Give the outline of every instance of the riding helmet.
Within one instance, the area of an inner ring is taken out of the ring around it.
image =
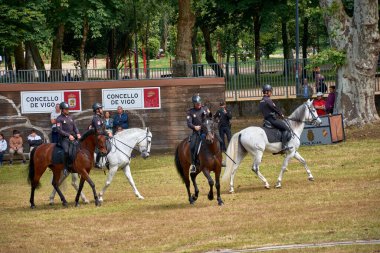
[[[69,105],[65,102],[61,102],[59,108],[60,106],[61,111],[63,109],[69,109]]]
[[[94,113],[97,109],[102,108],[104,107],[100,104],[100,103],[94,103],[92,107]]]
[[[193,104],[200,103],[201,103],[201,96],[200,98],[199,94],[195,95],[192,97],[192,102]]]
[[[263,92],[272,91],[272,86],[268,84],[265,84],[262,89]]]

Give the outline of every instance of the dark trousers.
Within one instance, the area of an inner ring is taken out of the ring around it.
[[[4,164],[3,163],[3,160],[4,152],[0,152],[0,165]]]
[[[199,145],[201,141],[201,137],[199,132],[194,131],[191,137],[190,147],[191,155],[191,160],[194,165],[197,163],[197,152],[199,148]]]
[[[231,131],[229,126],[220,126],[219,129],[219,135],[221,139],[220,145],[221,143],[221,149],[222,151],[226,151],[227,146],[225,140],[225,135],[226,135],[228,143],[230,142],[231,138]]]
[[[273,126],[281,131],[282,135],[282,143],[283,149],[286,145],[288,136],[288,132],[290,132],[289,128],[284,121],[277,119],[276,119],[272,117],[269,117],[265,119],[268,120]]]
[[[70,167],[72,163],[72,160],[69,155],[69,149],[71,144],[69,139],[67,138],[63,138],[60,140],[60,144],[64,151],[64,164],[66,168]]]

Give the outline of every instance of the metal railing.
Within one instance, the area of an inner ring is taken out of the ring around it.
[[[299,60],[299,72],[298,85],[296,85],[296,65],[295,60],[273,59],[267,60],[238,62],[215,64],[196,64],[192,65],[192,71],[193,77],[224,77],[226,82],[226,98],[230,100],[235,100],[254,99],[262,96],[261,88],[263,84],[270,84],[274,87],[273,96],[281,98],[285,98],[297,96],[304,96],[304,90],[303,81],[306,77],[308,85],[312,88],[314,95],[316,92],[316,76],[314,71],[307,68],[307,59]],[[125,68],[121,69],[88,69],[84,70],[78,69],[56,70],[29,70],[9,71],[0,71],[0,84],[21,83],[67,82],[88,81],[101,81],[124,80],[172,78],[172,68],[154,68],[144,69]],[[331,65],[320,66],[320,71],[324,78],[324,83],[328,86],[335,84],[336,74]],[[375,92],[380,94],[380,71],[376,75]]]

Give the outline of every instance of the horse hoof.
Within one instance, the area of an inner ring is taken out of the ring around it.
[[[196,201],[198,197],[194,194],[192,196],[193,201],[195,202]]]
[[[35,205],[31,205],[30,207],[31,209],[35,209],[36,206]]]
[[[49,205],[52,206],[54,205],[54,202],[49,202]]]
[[[224,202],[222,201],[218,201],[218,205],[221,206],[225,205],[224,204]]]
[[[140,200],[144,200],[144,197],[140,195],[136,197]]]
[[[313,177],[309,177],[308,180],[310,181],[314,181],[314,178]]]
[[[64,207],[68,207],[68,203],[67,202],[63,202],[62,204]]]
[[[79,207],[80,206],[79,202],[76,202],[75,205],[75,207]]]
[[[275,187],[277,189],[283,188],[282,187],[281,183],[277,183]]]
[[[103,198],[99,198],[99,202],[102,203],[103,203]]]
[[[268,184],[264,186],[266,189],[270,189],[270,185]]]
[[[229,191],[229,193],[233,194],[234,192],[235,194],[234,190],[235,189],[231,187]]]
[[[210,201],[214,199],[214,196],[212,195],[208,195],[208,198]]]
[[[85,199],[84,201],[83,199],[83,204],[89,204],[91,202],[87,199]]]
[[[99,207],[101,206],[101,202],[98,200],[96,200],[95,203],[96,206]]]

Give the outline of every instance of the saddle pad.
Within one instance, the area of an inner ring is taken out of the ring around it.
[[[282,137],[281,131],[277,130],[279,129],[271,128],[261,127],[265,132],[267,136],[269,143],[280,142],[281,142],[281,135]]]

